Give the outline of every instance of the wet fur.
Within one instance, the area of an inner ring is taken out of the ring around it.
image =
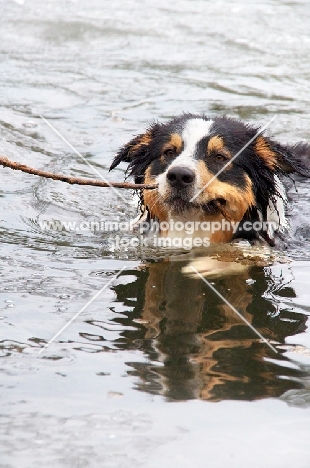
[[[280,231],[286,229],[287,225],[285,214],[286,194],[280,179],[289,174],[296,173],[309,178],[310,144],[300,143],[294,146],[283,145],[262,134],[257,135],[259,128],[228,117],[209,118],[205,116],[185,114],[165,123],[154,123],[143,133],[137,136],[119,150],[110,168],[113,169],[122,162],[128,163],[127,176],[133,176],[136,183],[159,183],[159,188],[155,190],[145,190],[140,193],[141,208],[148,218],[164,221],[174,218],[181,220],[218,221],[225,219],[240,224],[236,236],[232,232],[218,233],[211,238],[211,242],[227,242],[236,237],[246,238],[250,240],[263,239],[273,246],[276,233],[267,230],[255,231],[243,230],[245,221],[266,221],[277,218]],[[195,177],[194,182],[182,188],[174,189],[166,179],[170,169],[187,168]],[[213,180],[214,175],[226,164],[254,137],[254,141]],[[192,197],[211,180],[213,181],[191,202]]]

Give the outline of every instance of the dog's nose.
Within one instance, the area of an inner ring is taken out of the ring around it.
[[[193,183],[195,179],[195,173],[191,169],[184,167],[180,166],[178,167],[174,167],[169,170],[166,177],[170,185],[175,188],[183,188],[187,187]]]

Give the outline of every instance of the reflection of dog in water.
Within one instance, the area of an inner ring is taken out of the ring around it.
[[[156,190],[143,190],[140,196],[141,222],[159,221],[161,234],[170,237],[181,236],[180,231],[174,229],[175,223],[194,222],[196,227],[193,237],[202,239],[208,238],[211,243],[228,242],[235,238],[257,239],[264,240],[270,245],[274,245],[275,233],[288,227],[285,213],[286,195],[284,187],[280,179],[283,174],[296,173],[309,177],[310,173],[307,160],[310,156],[310,145],[300,143],[294,146],[284,146],[262,134],[258,129],[231,118],[223,117],[210,118],[188,114],[184,114],[165,124],[154,123],[146,132],[135,137],[120,150],[111,165],[111,170],[123,161],[129,164],[129,173],[134,176],[136,183],[159,184]],[[222,229],[212,229],[212,223],[222,227]]]
[[[185,399],[198,398],[216,401],[227,399],[254,399],[279,396],[288,390],[302,387],[298,380],[303,375],[295,366],[285,365],[286,359],[280,352],[276,354],[257,337],[249,327],[201,281],[182,274],[182,262],[165,262],[150,263],[141,270],[121,273],[125,275],[132,274],[136,281],[115,286],[117,301],[121,301],[129,310],[123,313],[123,319],[118,316],[117,320],[127,327],[117,345],[122,349],[131,349],[138,348],[146,354],[147,358],[145,362],[132,362],[126,363],[134,369],[129,373],[138,377],[137,386],[141,390],[156,394],[162,394],[173,399]],[[214,287],[271,343],[284,343],[286,337],[305,330],[306,316],[289,310],[277,310],[275,305],[263,296],[269,286],[273,288],[273,298],[278,292],[271,276],[267,277],[263,268],[253,267],[248,272],[237,275],[232,279],[227,277],[213,280]],[[294,297],[294,291],[281,283],[278,287],[281,296]]]

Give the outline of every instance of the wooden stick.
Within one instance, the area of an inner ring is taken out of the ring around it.
[[[72,177],[60,174],[56,174],[49,172],[36,169],[23,164],[18,163],[10,160],[4,156],[0,156],[0,164],[4,167],[8,167],[14,170],[19,170],[26,173],[38,176],[68,183],[70,184],[87,185],[102,187],[110,187],[130,189],[153,189],[157,188],[157,185],[139,184],[130,183],[124,182],[106,182],[98,180],[92,179],[87,179],[75,177]]]

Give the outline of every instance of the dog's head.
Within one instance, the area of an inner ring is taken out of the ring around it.
[[[225,117],[210,118],[186,114],[165,124],[154,123],[146,132],[134,138],[119,151],[112,164],[111,170],[122,161],[129,163],[128,174],[134,176],[136,183],[159,184],[156,190],[144,190],[141,195],[143,205],[148,212],[149,217],[164,221],[175,219],[207,221],[226,219],[238,224],[247,220],[268,220],[268,216],[277,214],[280,226],[286,223],[284,209],[286,198],[284,188],[278,177],[280,173],[296,171],[304,175],[309,175],[302,163],[287,147],[282,146],[260,133],[259,129],[245,124],[237,120]],[[227,241],[232,238],[232,231],[225,236],[220,236],[215,240]],[[270,240],[270,234],[261,230],[260,235]]]

